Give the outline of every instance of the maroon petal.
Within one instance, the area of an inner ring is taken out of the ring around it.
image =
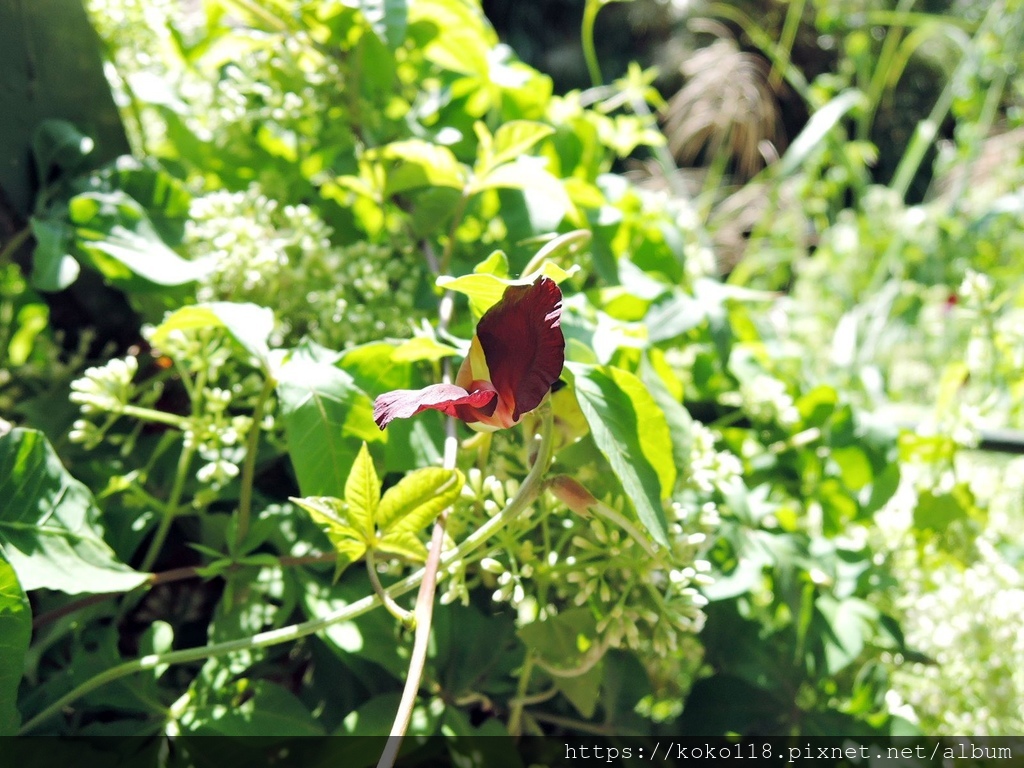
[[[428,409],[437,410],[468,422],[476,422],[492,413],[497,404],[496,393],[489,389],[480,389],[471,393],[459,386],[448,384],[435,384],[419,390],[396,390],[381,394],[374,402],[373,415],[375,422],[382,431],[394,418],[408,418]]]
[[[495,417],[501,416],[506,428],[519,421],[520,415],[536,408],[558,378],[563,370],[565,342],[559,325],[562,308],[562,294],[556,283],[547,277],[541,277],[530,286],[509,286],[500,301],[484,314],[477,327],[477,334],[484,352],[492,383],[498,392],[499,404]]]

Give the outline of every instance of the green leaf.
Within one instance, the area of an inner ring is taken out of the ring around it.
[[[470,191],[474,194],[490,189],[517,189],[542,195],[551,215],[560,220],[573,206],[562,183],[548,171],[534,158],[521,158],[516,161],[496,166],[474,180],[470,186]]]
[[[384,196],[388,197],[411,190],[429,187],[449,187],[461,190],[465,186],[466,170],[448,148],[417,139],[410,139],[392,143],[366,153],[365,159],[382,167],[385,172]]]
[[[380,40],[384,43],[393,51],[400,47],[405,40],[407,21],[407,5],[406,0],[358,0],[358,5],[364,17]]]
[[[457,470],[434,468],[424,468],[409,473],[398,483],[385,492],[377,512],[377,527],[385,534],[404,531],[415,533],[422,530],[447,507],[456,501],[464,484],[464,476]]]
[[[413,25],[418,23],[433,29],[435,33],[426,42],[422,50],[427,59],[437,65],[448,70],[485,79],[489,73],[489,62],[491,50],[498,42],[497,37],[479,6],[475,3],[455,2],[448,0],[419,0],[409,6],[409,24]]]
[[[118,286],[135,290],[156,289],[193,282],[209,272],[212,264],[208,261],[187,261],[167,246],[157,233],[146,212],[139,203],[123,191],[89,192],[75,196],[69,203],[69,216],[76,229],[76,246],[108,280]]]
[[[80,272],[80,265],[68,252],[71,241],[71,229],[60,221],[31,217],[30,224],[36,244],[32,259],[32,267],[31,282],[33,287],[40,291],[55,292],[65,289],[76,280]]]
[[[667,424],[672,444],[672,453],[675,469],[685,473],[689,471],[691,459],[693,420],[686,408],[671,393],[652,363],[645,357],[640,366],[640,377],[657,406],[663,414]],[[665,493],[672,492],[670,487]]]
[[[707,320],[708,314],[705,306],[696,299],[680,292],[650,307],[644,320],[648,330],[650,341],[654,343],[670,340],[695,328]]]
[[[4,549],[0,545],[0,736],[10,736],[15,734],[21,722],[20,714],[16,706],[19,684],[23,674],[26,654],[32,634],[32,617],[29,602],[13,568],[6,559]]]
[[[35,181],[41,173],[47,183],[53,182],[55,169],[65,175],[78,169],[86,149],[79,138],[83,133],[96,143],[86,159],[90,165],[99,165],[131,151],[104,72],[100,42],[86,14],[83,3],[64,0],[34,0],[30,3],[0,3],[0,70],[3,74],[4,117],[0,122],[0,142],[5,160],[0,166],[0,186],[15,212],[27,220],[40,185]],[[36,170],[31,167],[34,153]]]
[[[294,498],[290,500],[306,511],[331,541],[337,555],[335,578],[341,575],[347,566],[363,557],[367,549],[368,539],[364,534],[361,521],[353,525],[348,518],[346,506],[341,500],[333,497],[314,497]]]
[[[919,492],[913,515],[913,524],[916,529],[943,532],[953,523],[971,518],[974,507],[974,495],[966,483],[958,483],[951,491],[935,493],[927,490]]]
[[[596,627],[596,620],[589,609],[580,607],[568,609],[548,618],[530,623],[519,628],[517,633],[529,649],[535,653],[546,664],[553,667],[569,669],[579,666],[587,653],[599,637]]]
[[[117,560],[113,552],[103,540],[98,522],[100,513],[89,490],[69,474],[42,433],[38,431],[17,428],[0,437],[0,541],[22,587],[26,590],[46,588],[73,594],[128,591],[146,581],[147,574],[137,572]]]
[[[378,429],[372,418],[372,404],[368,396],[357,387],[349,374],[329,364],[294,358],[282,366],[277,375],[277,390],[289,453],[302,494],[312,496],[338,495],[343,489],[362,442],[379,442],[385,440],[385,434]]]
[[[581,669],[579,674],[553,676],[555,684],[585,718],[593,717],[599,698],[599,690],[603,677],[601,665],[593,662],[592,656],[596,651],[595,644],[599,638],[593,613],[588,608],[572,608],[556,615],[521,627],[517,633],[526,645],[547,668],[564,672]]]
[[[55,172],[68,175],[72,175],[86,165],[88,156],[92,153],[95,147],[94,141],[80,131],[72,124],[64,120],[46,119],[41,122],[32,139],[32,152],[36,165],[37,180],[41,188],[45,187]]]
[[[688,695],[683,713],[677,725],[683,732],[715,734],[761,732],[772,732],[777,729],[776,725],[786,707],[766,689],[752,684],[741,678],[727,674],[717,674],[696,682]]]
[[[491,307],[500,301],[507,287],[514,285],[531,285],[541,275],[547,276],[557,283],[561,283],[578,271],[579,267],[575,266],[566,271],[551,261],[544,261],[538,270],[515,280],[499,277],[493,274],[475,273],[458,277],[442,276],[437,278],[436,283],[439,287],[465,294],[469,297],[470,306],[476,316],[481,316]]]
[[[878,609],[859,598],[851,597],[839,600],[829,594],[823,594],[816,599],[815,604],[828,628],[820,636],[823,642],[828,674],[834,675],[853,662],[860,654],[866,643],[874,634],[874,628],[880,618]]]
[[[672,441],[664,415],[639,379],[628,371],[608,366],[598,367],[568,362],[565,367],[572,375],[579,405],[587,420],[596,445],[608,461],[634,506],[640,520],[658,543],[668,547],[667,524],[662,507],[662,498],[671,493],[676,478]]]
[[[414,562],[423,562],[426,558],[428,553],[426,547],[416,534],[406,531],[395,531],[384,536],[376,542],[375,549],[381,552],[407,558]]]
[[[786,177],[800,170],[814,150],[819,146],[828,134],[848,112],[864,102],[865,95],[859,90],[852,89],[840,93],[813,114],[803,129],[793,141],[777,165],[777,172],[780,177]]]
[[[539,142],[556,132],[551,126],[536,122],[523,120],[513,120],[500,126],[493,137],[493,153],[487,167],[493,167],[516,160],[520,156],[525,154]]]
[[[345,488],[345,502],[347,506],[347,517],[350,525],[354,526],[363,536],[367,544],[372,541],[374,534],[374,521],[380,501],[380,483],[374,467],[373,460],[364,441],[361,447],[346,481]]]
[[[398,641],[396,621],[385,611],[370,611],[353,620],[332,623],[318,635],[331,651],[372,690],[377,686],[387,686],[389,677],[400,680],[407,674],[409,646]],[[310,618],[321,616],[363,599],[373,589],[365,568],[352,569],[340,582],[332,583],[310,569],[300,569],[297,575],[303,587],[302,599],[304,614]],[[389,724],[394,721],[394,713],[392,709]]]
[[[475,266],[473,270],[473,274],[486,274],[493,275],[499,278],[507,278],[509,275],[509,265],[507,256],[503,250],[495,250],[486,258]]]
[[[203,702],[188,709],[187,717],[181,719],[184,747],[189,749],[189,736],[257,736],[294,737],[321,736],[324,732],[309,710],[296,696],[280,686],[266,680],[241,680],[237,685],[242,686],[231,699]],[[266,744],[249,746],[246,739],[238,739],[231,742],[232,759],[228,764],[250,764],[266,757]],[[235,762],[239,757],[237,750],[253,749],[248,760]],[[195,752],[208,756],[208,745],[194,745]]]
[[[274,326],[273,310],[249,303],[215,302],[183,307],[167,316],[155,330],[151,338],[152,344],[157,347],[163,346],[171,332],[207,328],[224,328],[244,348],[265,365],[269,351],[268,340]]]
[[[865,452],[858,445],[835,447],[831,452],[831,458],[837,465],[840,471],[842,480],[845,486],[852,491],[859,491],[873,481],[874,475],[871,464]]]
[[[395,362],[416,362],[424,360],[435,361],[459,354],[459,350],[449,345],[444,344],[432,338],[422,337],[417,337],[404,342],[396,348],[390,359]]]

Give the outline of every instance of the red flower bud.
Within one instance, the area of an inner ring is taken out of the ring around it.
[[[379,395],[374,404],[374,419],[381,430],[394,418],[408,418],[428,409],[437,410],[470,423],[478,422],[496,429],[514,426],[524,414],[536,408],[561,374],[564,363],[564,339],[560,326],[562,295],[556,283],[547,277],[540,277],[532,285],[507,287],[501,300],[487,311],[479,322],[469,353],[458,372],[455,384],[435,384],[419,390],[396,390]]]

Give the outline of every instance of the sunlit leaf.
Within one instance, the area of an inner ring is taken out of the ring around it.
[[[431,187],[448,187],[460,189],[465,185],[465,170],[448,148],[417,139],[410,139],[392,143],[366,153],[366,161],[380,164],[385,173],[384,195],[388,197],[410,190]]]
[[[368,543],[374,535],[374,521],[380,501],[380,483],[366,444],[364,442],[357,455],[345,485],[345,500],[349,524],[356,527]]]
[[[126,591],[143,583],[148,575],[137,572],[117,560],[109,546],[104,542],[98,522],[99,511],[88,488],[69,474],[42,433],[28,429],[14,429],[0,438],[0,543],[24,590],[47,588],[72,594]]]
[[[7,562],[3,546],[0,546],[0,736],[10,736],[15,734],[21,722],[20,714],[17,707],[18,690],[25,666],[25,654],[28,649],[32,631],[32,617],[29,602],[11,565]]]
[[[248,765],[266,755],[266,747],[258,746],[260,739],[248,740],[242,737],[257,737],[271,735],[279,737],[303,737],[324,735],[323,729],[303,702],[288,690],[268,680],[254,680],[247,686],[244,696],[235,701],[198,701],[189,708],[186,716],[180,720],[181,746],[184,750],[194,749],[197,754],[209,755],[209,742],[204,738],[210,736],[223,736],[240,737],[232,741],[233,758],[244,763],[249,756]],[[190,737],[203,737],[199,743]]]
[[[635,508],[639,518],[656,541],[667,547],[667,524],[662,506],[662,499],[670,494],[675,483],[676,469],[672,459],[673,447],[665,417],[640,380],[627,371],[609,366],[599,367],[568,363],[565,368],[571,372],[580,407],[586,417],[596,444],[611,466]]]
[[[271,309],[248,303],[215,302],[187,306],[173,312],[156,328],[151,339],[154,346],[160,347],[172,332],[208,328],[224,328],[243,347],[260,361],[266,361],[269,350],[268,341],[274,326],[274,315]]]
[[[407,0],[359,0],[358,6],[378,37],[394,52],[405,40],[407,21]]]
[[[847,113],[865,101],[865,96],[861,91],[852,89],[840,93],[813,114],[803,129],[792,142],[778,164],[777,173],[783,177],[789,176],[802,168],[813,151],[819,147],[825,138]]]
[[[34,217],[29,221],[37,245],[33,253],[31,283],[37,290],[51,292],[60,291],[72,284],[78,277],[80,270],[79,264],[69,252],[72,236],[71,228],[62,222],[43,218]]]
[[[325,533],[333,546],[337,556],[335,576],[339,576],[349,565],[363,557],[367,548],[367,538],[363,532],[363,525],[361,521],[353,525],[348,518],[348,509],[345,503],[334,497],[307,497],[290,499],[307,512],[313,520]]]
[[[299,359],[286,362],[277,373],[277,390],[289,453],[302,493],[306,495],[327,496],[341,493],[363,441],[374,443],[387,439],[372,421],[372,401],[355,383],[350,375],[332,365]]]
[[[494,167],[514,160],[527,152],[543,139],[553,134],[555,130],[551,126],[536,122],[521,120],[515,120],[502,124],[493,136],[493,154],[490,159],[489,167]]]
[[[69,202],[69,216],[76,229],[76,246],[111,283],[135,290],[158,289],[192,282],[207,274],[213,265],[208,261],[188,261],[169,248],[157,233],[147,213],[139,203],[123,192],[117,190],[110,192],[87,192],[76,196]]]
[[[442,276],[437,278],[436,283],[439,287],[465,294],[469,297],[471,307],[475,315],[481,316],[501,299],[508,286],[532,285],[539,276],[547,276],[557,283],[561,283],[577,272],[579,267],[574,265],[567,271],[551,261],[544,261],[536,271],[517,279],[500,278],[492,274],[469,274],[458,277]]]
[[[422,337],[417,337],[404,342],[395,349],[391,359],[395,362],[435,361],[459,354],[459,350],[449,345],[444,344],[432,338]]]
[[[426,547],[415,534],[408,531],[394,531],[380,538],[375,545],[375,549],[380,552],[406,558],[414,562],[423,562],[427,556],[427,551]]]
[[[458,498],[464,483],[463,475],[457,470],[434,468],[424,468],[408,474],[394,486],[385,492],[377,512],[377,527],[386,534],[395,531],[419,532]]]

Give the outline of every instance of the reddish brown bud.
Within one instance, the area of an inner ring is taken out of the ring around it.
[[[549,490],[573,512],[585,518],[590,516],[590,508],[599,502],[596,498],[576,480],[566,475],[559,475],[549,480],[546,485]]]

